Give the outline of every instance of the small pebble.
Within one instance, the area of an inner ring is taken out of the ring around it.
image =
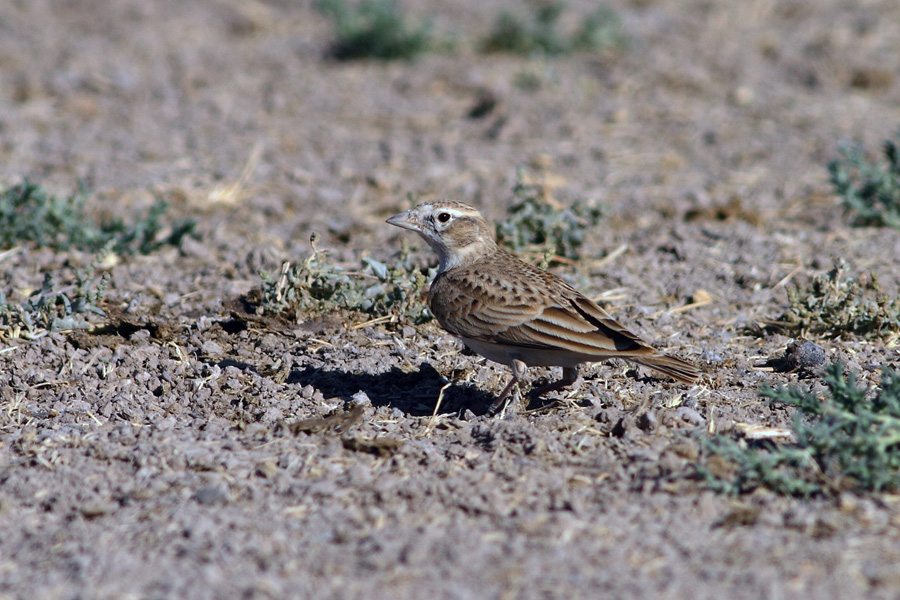
[[[635,423],[632,415],[623,415],[613,427],[610,433],[615,437],[622,438],[624,437],[635,429]]]
[[[354,405],[371,406],[371,401],[365,391],[360,391],[352,396],[353,403]]]
[[[702,352],[700,356],[700,360],[711,363],[720,363],[724,361],[724,359],[722,355],[712,350],[707,349]]]
[[[256,466],[256,473],[261,477],[268,479],[277,474],[278,470],[278,464],[274,458],[268,458],[259,461]]]
[[[705,420],[697,410],[686,406],[680,406],[675,411],[674,416],[679,419],[692,425],[701,425],[705,423]]]
[[[659,421],[654,411],[648,410],[639,416],[637,420],[637,425],[642,431],[648,432],[656,430],[659,425]]]
[[[747,86],[740,86],[733,90],[729,95],[730,102],[736,106],[745,106],[750,104],[754,101],[755,95],[754,90]]]
[[[230,496],[226,491],[217,486],[211,486],[203,486],[197,490],[193,497],[199,504],[204,505],[227,504],[230,500]]]
[[[789,345],[785,352],[783,360],[787,370],[808,369],[821,365],[825,362],[825,351],[812,341],[804,340],[794,342]]]

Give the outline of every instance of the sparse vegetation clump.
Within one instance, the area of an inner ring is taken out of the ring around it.
[[[496,234],[499,242],[514,251],[532,251],[547,252],[570,259],[578,259],[587,231],[599,223],[604,211],[600,204],[576,202],[570,207],[565,207],[553,198],[546,186],[531,180],[525,171],[520,171],[513,189],[513,198],[508,211],[510,216],[496,224]]]
[[[849,490],[897,493],[900,489],[900,372],[883,370],[880,388],[872,391],[859,387],[852,372],[846,375],[840,363],[828,365],[825,378],[826,393],[820,396],[796,386],[763,389],[762,393],[771,403],[795,407],[797,411],[793,420],[793,440],[781,444],[772,440],[738,440],[722,435],[707,439],[705,448],[709,454],[702,470],[710,486],[722,492],[737,494],[750,492],[761,486],[782,494],[805,497]]]
[[[812,334],[835,338],[854,336],[892,341],[900,338],[900,298],[891,296],[882,289],[875,274],[865,272],[854,278],[845,275],[845,263],[839,260],[829,272],[815,276],[808,286],[788,286],[787,291],[790,306],[778,322],[806,334]]]
[[[51,272],[44,272],[44,278],[40,289],[31,294],[26,300],[20,303],[9,302],[6,292],[0,291],[0,337],[34,339],[40,338],[50,332],[74,330],[92,328],[88,318],[91,314],[105,319],[106,313],[99,307],[108,285],[109,277],[107,273],[99,274],[99,264],[109,252],[109,248],[101,251],[86,269],[76,272],[75,282],[67,285],[61,285]]]
[[[336,37],[329,48],[329,54],[337,60],[377,59],[382,60],[412,59],[429,50],[432,45],[431,29],[428,24],[413,24],[404,14],[396,0],[364,0],[357,4],[351,4],[343,0],[319,0],[317,6],[319,11],[330,18],[334,25]]]
[[[368,256],[363,256],[359,269],[348,268],[328,260],[327,254],[316,247],[316,235],[311,238],[312,252],[302,264],[295,266],[285,262],[277,279],[264,275],[258,312],[274,314],[289,312],[298,320],[306,314],[320,312],[350,311],[389,317],[391,321],[407,321],[418,324],[431,319],[424,302],[424,293],[428,282],[436,273],[436,267],[426,273],[413,264],[408,248],[404,245],[400,257],[389,266]]]
[[[119,219],[98,224],[84,213],[85,190],[80,189],[68,197],[55,196],[42,187],[27,181],[0,191],[0,246],[7,247],[29,242],[56,250],[65,250],[72,247],[91,252],[96,252],[112,244],[112,250],[118,254],[149,253],[165,245],[178,245],[185,236],[193,232],[196,223],[188,220],[175,223],[170,232],[165,233],[161,219],[168,206],[161,201],[154,205],[145,217],[139,220],[133,225],[127,225]]]
[[[612,9],[603,7],[583,18],[579,27],[574,31],[567,34],[560,28],[559,21],[565,9],[563,2],[543,2],[534,4],[533,13],[528,20],[503,11],[495,21],[492,29],[481,45],[484,52],[505,52],[525,55],[538,54],[549,56],[565,55],[581,51],[598,51],[622,45],[626,40],[620,18]]]
[[[885,161],[879,162],[869,160],[860,144],[845,145],[840,148],[841,158],[831,161],[828,166],[831,182],[837,194],[841,197],[844,208],[852,215],[854,223],[860,225],[884,226],[900,229],[900,151],[897,146],[900,141],[900,129],[894,137],[885,141],[882,148]]]

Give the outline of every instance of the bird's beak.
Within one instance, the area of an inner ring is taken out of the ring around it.
[[[417,220],[410,210],[409,211],[392,216],[385,221],[392,225],[405,229],[418,232],[420,228]]]

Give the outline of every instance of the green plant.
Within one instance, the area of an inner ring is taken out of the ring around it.
[[[197,222],[192,219],[182,219],[175,221],[171,227],[171,231],[166,232],[161,218],[166,213],[168,206],[165,201],[159,200],[149,209],[146,217],[140,219],[133,225],[126,225],[122,220],[115,220],[106,222],[101,225],[101,230],[113,239],[115,252],[121,254],[131,254],[135,252],[142,254],[148,254],[166,246],[179,246],[183,238],[194,234]]]
[[[599,51],[611,48],[617,48],[627,44],[627,36],[624,31],[621,19],[617,13],[610,7],[600,7],[586,17],[578,31],[571,39],[571,44],[576,51]]]
[[[350,60],[370,58],[383,60],[412,59],[428,50],[432,46],[430,25],[426,24],[411,24],[404,16],[396,0],[365,0],[355,5],[348,4],[345,0],[320,0],[317,4],[318,10],[332,20],[336,31],[336,40],[331,44],[330,55],[339,60]]]
[[[900,230],[900,153],[897,146],[900,141],[900,129],[892,138],[884,142],[882,149],[885,159],[883,163],[868,161],[863,147],[858,144],[844,144],[838,149],[842,157],[831,161],[828,165],[831,182],[837,194],[841,197],[844,208],[853,215],[854,224],[864,225],[887,226]]]
[[[526,55],[538,53],[550,56],[568,54],[578,51],[597,51],[620,45],[625,41],[621,21],[613,10],[605,7],[597,10],[584,18],[579,28],[568,36],[562,33],[558,25],[560,16],[564,13],[564,4],[560,2],[542,2],[534,4],[534,12],[530,20],[519,18],[508,12],[502,12],[496,19],[491,31],[481,44],[484,52],[506,52]]]
[[[795,285],[787,288],[789,307],[779,320],[781,324],[798,329],[802,332],[834,337],[860,336],[891,341],[900,337],[900,298],[893,297],[882,290],[877,277],[874,273],[862,273],[855,278],[844,276],[845,266],[844,260],[838,260],[828,272],[815,276],[808,286]]]
[[[258,313],[282,313],[289,310],[298,319],[303,313],[342,310],[389,316],[394,321],[405,319],[417,324],[431,319],[423,300],[426,283],[437,273],[435,267],[424,273],[414,264],[407,246],[403,245],[400,256],[389,266],[368,256],[362,256],[359,270],[350,269],[327,260],[327,254],[316,247],[316,234],[311,237],[312,254],[298,267],[284,262],[278,279],[263,275],[262,293]]]
[[[873,391],[858,387],[852,371],[845,378],[842,364],[834,363],[827,367],[824,381],[828,391],[821,397],[797,387],[764,388],[760,393],[774,403],[797,408],[793,420],[793,441],[786,443],[776,443],[771,440],[737,440],[721,435],[705,439],[706,453],[726,460],[730,468],[709,469],[709,456],[701,471],[712,488],[728,493],[748,493],[761,486],[779,493],[804,497],[847,489],[895,492],[900,491],[900,372],[884,369],[879,389]]]
[[[99,253],[86,269],[76,272],[75,283],[61,286],[54,281],[54,274],[45,271],[41,288],[30,295],[23,303],[9,303],[5,292],[0,291],[0,332],[4,337],[32,339],[40,338],[50,332],[84,329],[89,329],[92,325],[86,318],[92,314],[105,318],[105,313],[99,306],[108,285],[109,277],[108,272],[98,276],[100,262],[110,251],[111,244]]]
[[[59,250],[75,247],[85,251],[96,252],[113,242],[113,251],[122,254],[140,253],[147,254],[166,244],[178,245],[184,236],[192,233],[196,223],[189,220],[176,222],[168,235],[160,236],[164,228],[160,220],[168,207],[162,200],[151,208],[146,217],[129,226],[119,219],[99,224],[85,215],[83,206],[86,194],[83,188],[67,197],[54,196],[42,187],[26,180],[22,183],[0,191],[0,246],[7,247],[27,242]]]
[[[599,222],[603,214],[603,207],[597,204],[576,202],[569,208],[565,208],[552,198],[546,186],[532,181],[524,170],[519,170],[513,192],[508,218],[496,224],[496,234],[499,242],[515,251],[534,250],[553,253],[566,258],[577,259],[585,238],[585,232]]]

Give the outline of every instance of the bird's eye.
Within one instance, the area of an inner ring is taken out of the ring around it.
[[[448,212],[443,212],[439,214],[437,218],[439,222],[444,223],[448,222],[450,220],[451,216]]]

